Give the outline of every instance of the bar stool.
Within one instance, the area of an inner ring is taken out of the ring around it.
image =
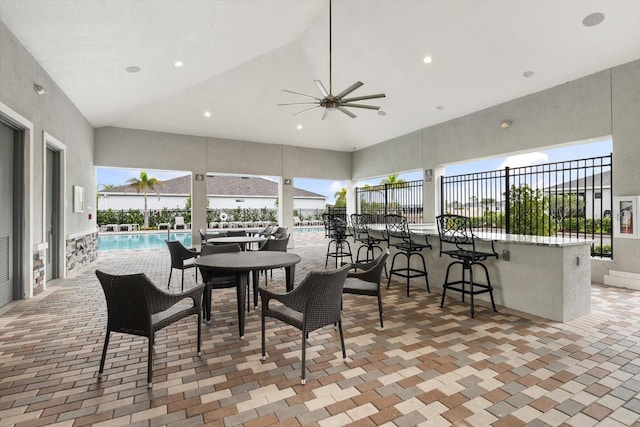
[[[353,262],[350,244],[347,240],[348,233],[346,220],[337,215],[330,215],[328,222],[328,235],[331,240],[330,241],[327,248],[325,267],[327,267],[329,257],[332,257],[336,259],[336,268],[338,268],[338,258],[350,257],[352,264]]]
[[[420,277],[425,277],[427,291],[430,292],[427,269],[425,261],[421,251],[426,248],[433,248],[428,242],[428,239],[425,234],[425,242],[421,243],[416,241],[409,231],[408,224],[406,218],[400,215],[391,214],[384,216],[386,229],[388,246],[397,248],[397,253],[393,256],[387,288],[388,289],[393,275],[397,275],[406,278],[407,288],[407,296],[409,296],[409,284],[411,278]],[[422,270],[411,267],[410,262],[413,256],[418,256],[422,263]],[[395,268],[396,258],[401,255],[405,256],[407,260],[406,267]]]
[[[457,260],[450,263],[447,269],[440,308],[444,305],[446,290],[461,292],[463,303],[465,294],[470,295],[471,317],[475,317],[474,296],[483,293],[489,293],[493,310],[496,312],[492,286],[487,268],[482,262],[489,258],[499,258],[491,241],[491,252],[481,252],[476,250],[475,236],[472,231],[471,218],[458,215],[446,214],[437,217],[437,222],[440,241],[440,255],[445,254]],[[487,283],[483,284],[474,282],[472,266],[479,266],[484,270]],[[449,282],[449,275],[451,267],[458,264],[462,266],[462,279],[457,281]],[[469,280],[466,280],[465,271],[469,271]],[[445,244],[451,249],[444,248]]]
[[[368,224],[372,223],[373,220],[371,215],[367,214],[351,214],[351,222],[353,230],[354,242],[359,242],[363,244],[358,249],[356,259],[356,263],[362,261],[366,262],[373,261],[375,258],[374,250],[377,249],[383,254],[384,250],[380,245],[383,240],[374,238],[369,233],[368,228]],[[365,252],[365,258],[361,260],[361,252],[364,248]]]

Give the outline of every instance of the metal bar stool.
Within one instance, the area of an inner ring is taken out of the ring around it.
[[[347,240],[348,233],[347,232],[347,225],[346,220],[338,215],[331,215],[329,218],[328,234],[331,239],[328,244],[325,264],[325,268],[327,266],[329,257],[332,257],[336,259],[336,268],[338,268],[338,258],[350,257],[351,263],[353,263],[351,248],[349,243]]]
[[[450,263],[447,269],[440,308],[444,305],[446,290],[461,292],[463,303],[465,294],[470,295],[471,317],[475,317],[474,296],[483,293],[489,293],[493,310],[496,312],[492,286],[487,268],[482,262],[489,258],[499,258],[491,240],[491,252],[481,252],[476,250],[475,237],[472,231],[471,218],[458,215],[446,214],[437,217],[437,222],[440,241],[440,255],[445,254],[457,260]],[[480,266],[484,271],[486,278],[486,284],[474,282],[473,271],[473,266]],[[455,265],[462,265],[462,279],[457,281],[449,282],[450,269]],[[469,274],[469,280],[465,280],[467,270]],[[450,249],[445,248],[446,244]]]
[[[391,269],[389,271],[389,280],[387,286],[388,290],[393,274],[406,278],[407,296],[409,296],[409,284],[411,278],[420,277],[425,277],[427,291],[430,292],[426,264],[423,256],[421,253],[422,249],[433,247],[428,243],[428,239],[425,235],[425,243],[418,242],[411,236],[406,218],[400,215],[385,215],[385,222],[388,246],[393,246],[398,250],[392,259]],[[410,262],[413,256],[417,256],[422,261],[422,270],[411,267]],[[407,266],[395,268],[396,258],[401,255],[407,258]]]

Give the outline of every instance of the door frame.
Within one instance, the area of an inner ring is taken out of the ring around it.
[[[47,177],[46,162],[47,149],[58,152],[59,156],[59,174],[58,178],[59,182],[58,207],[59,232],[57,248],[48,248],[51,250],[56,250],[58,255],[58,261],[57,265],[58,273],[58,278],[62,278],[66,277],[66,239],[65,228],[66,220],[65,216],[66,188],[66,145],[47,132],[43,130],[43,167],[42,184],[43,188],[42,203],[42,232],[43,240],[49,246],[48,238],[46,231],[46,204],[47,196],[46,191],[47,187],[46,182]],[[45,278],[46,274],[47,259],[44,263],[45,269]],[[46,279],[43,287],[46,289]]]
[[[33,297],[33,285],[34,281],[33,268],[33,177],[34,170],[33,165],[33,147],[34,127],[33,123],[0,101],[0,120],[17,130],[20,138],[16,145],[17,158],[20,159],[14,174],[18,181],[13,184],[19,186],[18,192],[21,196],[22,203],[16,203],[17,229],[15,234],[16,244],[14,279],[16,285],[14,289],[14,296],[18,296],[22,299]]]

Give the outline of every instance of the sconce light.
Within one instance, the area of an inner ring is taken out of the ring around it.
[[[44,95],[47,92],[45,88],[42,86],[38,84],[34,84],[33,87],[34,90],[36,94],[40,95]]]
[[[500,125],[501,128],[507,128],[511,126],[512,125],[512,121],[508,120],[505,120],[501,122]]]

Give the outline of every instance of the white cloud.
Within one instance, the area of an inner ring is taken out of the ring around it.
[[[331,193],[334,194],[334,193],[339,191],[345,186],[344,182],[340,181],[333,181],[330,186],[329,188]]]
[[[548,155],[546,153],[538,152],[529,153],[516,155],[505,158],[498,168],[498,169],[502,169],[506,167],[510,167],[510,168],[527,166],[546,163],[549,161]]]

